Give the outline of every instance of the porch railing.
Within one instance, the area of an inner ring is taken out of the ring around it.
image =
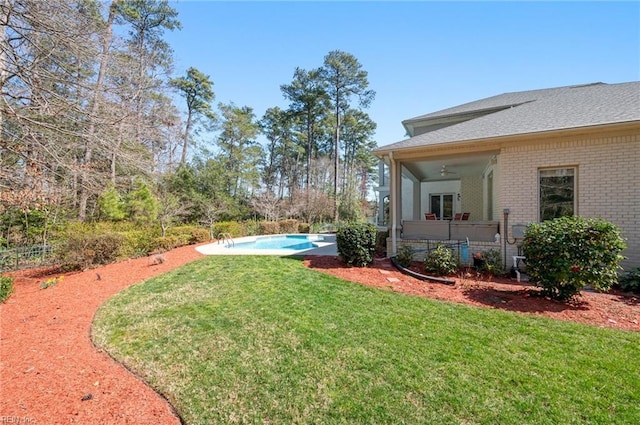
[[[405,220],[402,222],[400,238],[405,239],[428,240],[469,240],[481,242],[491,242],[495,240],[495,236],[499,231],[499,221],[460,221],[438,220]]]

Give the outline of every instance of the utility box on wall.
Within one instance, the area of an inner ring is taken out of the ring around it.
[[[519,223],[521,224],[516,224],[512,225],[512,232],[511,237],[517,239],[522,239],[524,238],[524,234],[528,225],[524,224]]]

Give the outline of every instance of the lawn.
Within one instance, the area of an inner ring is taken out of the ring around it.
[[[97,313],[92,333],[94,342],[144,378],[173,404],[186,424],[202,425],[235,423],[294,424],[600,424],[640,422],[640,334],[600,328],[408,296],[354,284],[304,268],[300,259],[271,257],[226,257],[212,256],[127,289],[108,301]]]

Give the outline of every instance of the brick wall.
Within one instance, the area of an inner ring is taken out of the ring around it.
[[[484,220],[483,213],[483,182],[481,174],[474,176],[463,176],[461,179],[461,187],[460,191],[461,197],[461,212],[467,212],[471,213],[469,219],[479,221]]]
[[[510,208],[509,221],[509,233],[512,224],[538,221],[538,169],[546,167],[577,167],[577,214],[584,217],[601,217],[619,226],[627,240],[628,248],[623,254],[629,258],[622,263],[625,269],[640,266],[640,132],[592,138],[587,137],[566,139],[557,138],[548,141],[503,148],[499,158],[501,179],[499,186],[500,215],[503,226],[502,208]],[[516,252],[515,246],[508,246],[508,258]]]

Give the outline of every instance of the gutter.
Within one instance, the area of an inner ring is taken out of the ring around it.
[[[584,135],[595,136],[601,133],[607,133],[611,131],[635,131],[640,125],[640,119],[632,119],[625,121],[602,123],[582,126],[557,129],[549,129],[513,134],[490,136],[472,139],[452,140],[435,143],[419,144],[414,146],[394,147],[413,138],[410,138],[373,149],[372,154],[380,158],[392,151],[404,158],[409,159],[416,154],[423,155],[435,151],[451,149],[464,149],[470,147],[481,149],[499,149],[507,144],[528,141],[540,142],[550,138],[580,136]]]

